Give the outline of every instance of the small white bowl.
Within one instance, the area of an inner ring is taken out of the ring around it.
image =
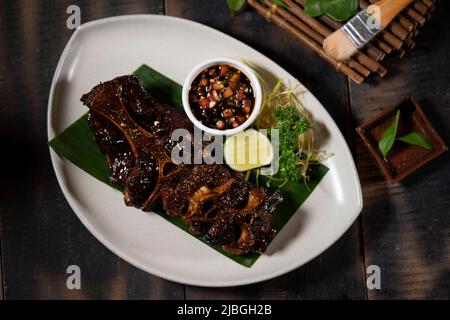
[[[182,100],[184,109],[188,117],[196,127],[212,135],[224,135],[228,136],[236,134],[243,131],[252,124],[260,112],[263,96],[261,85],[259,80],[255,73],[248,66],[241,62],[228,58],[212,58],[214,59],[209,59],[199,64],[192,69],[186,78],[183,86],[182,95]],[[253,89],[253,93],[255,98],[254,105],[252,112],[247,120],[236,128],[221,130],[208,127],[204,125],[201,121],[196,118],[191,109],[189,101],[189,94],[192,83],[199,74],[204,70],[214,65],[220,65],[222,64],[226,64],[239,70],[246,75],[250,82]]]

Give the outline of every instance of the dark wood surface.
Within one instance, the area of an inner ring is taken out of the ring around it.
[[[356,152],[356,161],[363,188],[364,200],[364,209],[361,216],[362,220],[366,265],[375,264],[380,266],[383,276],[383,289],[369,291],[368,297],[377,299],[392,298],[449,298],[450,288],[450,233],[449,220],[450,188],[449,153],[444,154],[405,180],[399,185],[387,186],[386,181],[374,164],[361,140],[357,139]],[[354,121],[356,126],[382,109],[397,104],[406,96],[416,96],[426,115],[447,144],[450,142],[450,34],[447,30],[450,16],[450,6],[448,1],[443,1],[431,20],[417,37],[417,45],[413,52],[402,60],[396,59],[389,61],[387,67],[392,74],[382,81],[375,78],[360,86],[351,84],[350,93]]]
[[[354,131],[354,127],[377,112],[399,101],[406,95],[415,95],[446,142],[450,141],[449,123],[450,105],[450,58],[449,1],[443,1],[418,37],[416,50],[402,59],[393,58],[388,63],[389,75],[383,80],[373,77],[365,84],[358,86],[350,82],[288,34],[268,22],[250,8],[232,19],[223,0],[68,1],[3,1],[0,5],[0,131],[5,155],[1,159],[3,189],[0,195],[0,214],[2,297],[6,299],[194,299],[228,298],[233,299],[337,299],[450,298],[450,257],[448,211],[450,200],[449,153],[445,154],[397,186],[388,186]],[[46,112],[49,88],[58,59],[72,32],[66,28],[66,8],[71,4],[80,5],[83,22],[115,15],[139,13],[156,13],[182,17],[209,25],[241,40],[265,54],[288,70],[310,89],[329,111],[344,134],[354,153],[363,188],[365,205],[361,216],[339,241],[317,258],[304,266],[281,277],[258,284],[237,288],[208,289],[173,283],[145,273],[117,257],[97,241],[84,227],[69,207],[57,183],[49,158],[46,129]],[[67,290],[66,285],[66,267],[72,264],[80,265],[82,273],[82,290]],[[382,290],[366,289],[366,268],[369,264],[381,267]]]

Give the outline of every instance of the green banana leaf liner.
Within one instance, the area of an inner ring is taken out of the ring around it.
[[[52,139],[49,144],[57,154],[67,159],[84,171],[113,188],[117,189],[122,192],[117,186],[112,185],[109,179],[109,168],[95,141],[92,133],[87,123],[87,113]],[[279,206],[273,217],[272,224],[279,232],[286,223],[313,191],[328,171],[326,166],[320,164],[312,166],[309,180],[305,182],[288,182],[280,187],[284,200]],[[144,88],[150,92],[160,102],[182,109],[181,93],[182,89],[180,85],[146,65],[143,65],[133,73],[138,76]],[[210,247],[243,266],[251,267],[261,255],[257,253],[252,253],[241,255],[232,254],[226,251],[220,246],[212,246],[208,244],[200,237],[195,237]],[[183,230],[189,233],[187,224],[180,217],[171,217],[165,214],[162,208],[154,207],[153,211]],[[265,177],[260,177],[260,182],[264,183]],[[273,180],[271,186],[277,186]]]

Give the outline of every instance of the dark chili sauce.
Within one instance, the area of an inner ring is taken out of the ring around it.
[[[194,116],[206,126],[212,128],[222,130],[236,128],[245,122],[249,117],[253,110],[255,99],[253,89],[247,76],[239,70],[226,64],[215,65],[205,69],[196,77],[191,86],[189,94],[189,103]]]

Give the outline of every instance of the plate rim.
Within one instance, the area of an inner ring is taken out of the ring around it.
[[[288,264],[283,268],[257,276],[252,277],[248,280],[242,280],[212,281],[208,280],[202,281],[194,281],[188,280],[172,275],[166,274],[158,269],[142,264],[122,250],[118,249],[100,233],[96,229],[88,220],[80,207],[76,203],[67,187],[62,174],[62,168],[57,167],[57,157],[61,159],[53,149],[49,145],[50,156],[53,168],[59,185],[69,205],[78,218],[90,233],[101,243],[112,252],[122,259],[141,270],[164,279],[182,284],[207,287],[229,287],[245,285],[261,282],[277,277],[292,271],[306,264],[326,251],[342,237],[354,223],[362,211],[363,205],[363,200],[361,184],[354,160],[348,145],[341,131],[329,113],[319,100],[299,81],[277,63],[268,57],[241,41],[227,34],[208,26],[195,21],[177,17],[163,15],[147,14],[133,14],[129,15],[122,15],[98,19],[86,22],[81,25],[74,31],[61,54],[52,79],[47,108],[47,137],[49,141],[57,134],[52,126],[52,116],[54,108],[53,103],[56,83],[59,78],[63,66],[74,42],[81,33],[101,25],[131,19],[151,19],[172,20],[193,25],[197,27],[204,28],[219,35],[251,49],[270,61],[288,75],[300,83],[322,107],[330,119],[330,125],[334,126],[343,142],[345,150],[345,154],[349,161],[357,193],[357,200],[355,212],[348,212],[349,218],[348,222],[345,227],[340,231],[328,245],[322,247],[311,254],[301,262]]]

